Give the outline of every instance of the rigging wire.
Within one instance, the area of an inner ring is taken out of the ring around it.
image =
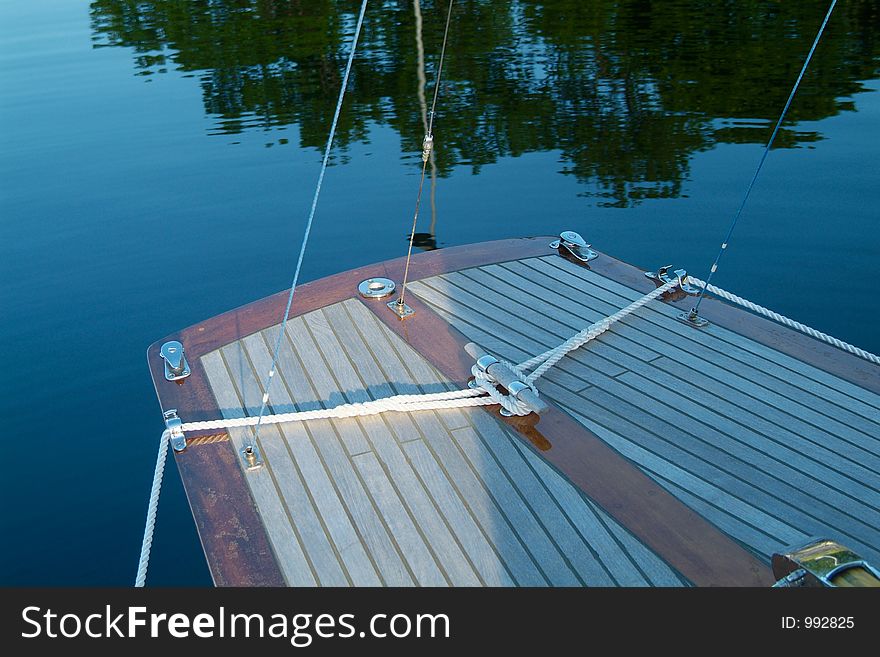
[[[420,5],[420,0],[413,0],[413,5],[415,18],[417,57],[417,77],[418,81],[417,92],[421,113],[422,122],[426,135],[428,132],[428,118],[425,90],[426,83],[423,35],[423,23]],[[431,213],[431,222],[428,234],[433,238],[436,228],[436,176],[437,172],[434,149],[430,153],[431,179],[430,195]]]
[[[412,228],[410,234],[404,274],[401,289],[401,295],[397,302],[399,308],[403,309],[410,262],[420,208],[421,199],[427,166],[433,154],[433,128],[435,113],[446,50],[454,0],[450,0],[446,20],[443,39],[437,73],[435,82],[431,109],[428,115],[428,126],[423,142],[422,165],[413,219]]]
[[[717,270],[719,261],[726,250],[733,232],[741,215],[775,139],[781,127],[782,123],[798,89],[838,0],[832,0],[829,8],[808,53],[798,76],[793,86],[783,109],[767,143],[740,205],[729,227],[716,257],[709,271],[706,281],[699,294],[695,305],[689,314],[688,318],[695,321],[701,303],[714,274]]]
[[[275,376],[278,356],[285,332],[310,234],[323,180],[328,163],[331,149],[341,110],[343,100],[347,86],[363,22],[368,0],[363,0],[361,6],[335,110],[324,152],[322,163],[304,232],[292,282],[290,287],[286,306],[282,318],[279,332],[275,342],[270,369],[266,380],[259,414],[253,437],[245,449],[252,451],[254,445],[258,440],[263,418],[267,408],[271,386]]]

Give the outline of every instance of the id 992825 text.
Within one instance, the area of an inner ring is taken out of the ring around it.
[[[842,629],[855,629],[855,617],[851,616],[805,616],[801,617],[789,616],[781,616],[781,625],[782,629],[793,630],[812,630],[827,629],[831,630]]]

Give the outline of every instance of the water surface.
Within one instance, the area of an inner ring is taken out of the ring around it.
[[[2,477],[4,500],[13,501],[0,516],[0,584],[128,585],[134,574],[161,420],[144,359],[145,347],[168,333],[283,288],[289,283],[359,3],[350,1],[5,1],[0,2],[0,284],[3,436],[14,447]],[[419,228],[425,248],[575,229],[603,251],[648,269],[672,262],[704,278],[825,11],[825,3],[618,2],[458,0],[436,118],[436,212],[426,203]],[[877,222],[880,107],[876,2],[846,2],[838,7],[718,273],[717,284],[871,351],[880,351],[879,312],[872,276],[880,251]],[[415,196],[423,131],[415,12],[412,1],[371,3],[304,269],[304,280],[403,254]],[[204,584],[210,581],[176,471],[170,467],[163,492],[150,584]],[[422,2],[424,70],[430,100],[445,16],[445,2]]]

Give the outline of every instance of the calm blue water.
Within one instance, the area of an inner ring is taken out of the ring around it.
[[[318,170],[341,67],[339,40],[349,34],[354,2],[141,2],[74,0],[0,1],[0,313],[2,436],[10,447],[0,479],[6,507],[0,516],[0,585],[127,585],[134,577],[161,419],[145,362],[146,346],[169,333],[287,286]],[[825,8],[823,3],[739,3],[722,11],[715,4],[670,2],[654,14],[644,3],[471,2],[458,5],[436,130],[438,161],[436,241],[441,246],[577,229],[599,249],[647,269],[674,262],[703,278],[761,154],[761,150]],[[880,247],[877,223],[880,108],[876,2],[853,2],[834,17],[781,140],[769,158],[716,279],[719,285],[872,351],[880,351],[875,273]],[[416,190],[420,131],[412,2],[372,7],[333,166],[329,169],[303,273],[306,280],[403,254]],[[170,467],[162,494],[150,584],[208,584],[210,580],[176,470]],[[424,3],[429,94],[445,4]]]

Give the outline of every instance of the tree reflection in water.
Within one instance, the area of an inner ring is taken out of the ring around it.
[[[437,150],[436,165],[441,176],[462,163],[477,169],[503,157],[544,150],[561,150],[564,172],[597,185],[606,204],[625,207],[650,197],[678,197],[693,153],[723,142],[765,142],[827,7],[825,2],[715,1],[456,0],[439,117],[443,148]],[[322,148],[332,114],[346,49],[359,3],[354,0],[97,0],[90,5],[94,47],[123,46],[133,49],[137,75],[157,75],[173,69],[194,75],[201,85],[206,113],[213,119],[212,135],[296,124],[301,147]],[[421,152],[422,116],[416,96],[417,62],[413,0],[377,2],[370,7],[336,141],[340,153],[354,141],[366,139],[370,122],[394,127],[407,154]],[[856,0],[839,5],[777,142],[777,147],[796,147],[822,138],[817,132],[797,131],[797,122],[818,120],[854,108],[850,97],[877,73],[879,2]],[[421,2],[427,78],[430,90],[442,35],[447,0]]]

